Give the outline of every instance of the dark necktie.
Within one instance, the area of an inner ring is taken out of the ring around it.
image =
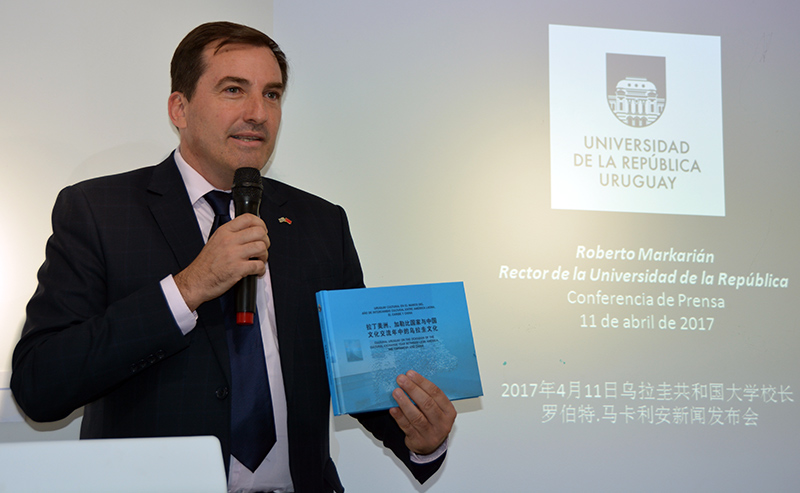
[[[233,288],[220,297],[222,305],[231,365],[231,454],[251,471],[255,471],[276,442],[276,435],[272,403],[258,313],[254,317],[254,323],[250,325],[236,325],[236,319]],[[209,239],[217,228],[230,220],[230,194],[218,191],[211,191],[204,196],[215,212]]]

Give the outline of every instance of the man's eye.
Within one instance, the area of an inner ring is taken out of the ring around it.
[[[266,98],[273,100],[279,100],[281,96],[282,95],[278,92],[272,91],[266,93]]]
[[[231,94],[237,94],[241,92],[241,89],[237,87],[229,87],[225,89],[225,92]]]

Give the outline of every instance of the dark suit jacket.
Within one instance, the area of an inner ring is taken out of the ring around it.
[[[47,242],[46,259],[39,272],[39,285],[28,306],[23,335],[14,352],[11,387],[18,404],[29,417],[37,421],[59,420],[85,405],[81,438],[214,435],[220,439],[224,458],[229,456],[230,416],[230,367],[220,303],[208,302],[198,308],[198,325],[185,337],[178,329],[158,281],[187,267],[203,247],[202,235],[173,157],[156,166],[84,182],[61,191],[53,211],[53,235]],[[316,290],[363,287],[362,273],[343,209],[319,198],[273,180],[265,179],[261,213],[270,233],[269,266],[272,282],[280,352],[287,399],[291,475],[297,492],[342,491],[329,451],[329,394],[315,299]],[[422,467],[410,461],[402,432],[385,411],[356,417],[407,465],[420,482],[425,480],[437,470],[442,460]]]

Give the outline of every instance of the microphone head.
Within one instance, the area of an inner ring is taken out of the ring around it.
[[[236,216],[246,213],[250,213],[258,216],[263,190],[262,178],[259,169],[247,167],[236,169],[234,176],[234,180],[232,190],[232,196],[234,204],[234,209]]]
[[[248,167],[235,169],[233,184],[233,190],[240,188],[245,188],[252,187],[260,189],[258,190],[263,190],[261,175],[259,169]]]

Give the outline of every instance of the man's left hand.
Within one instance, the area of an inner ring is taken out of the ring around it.
[[[397,377],[398,388],[393,391],[393,398],[398,402],[398,407],[391,408],[390,412],[392,416],[406,435],[405,443],[410,450],[420,455],[427,455],[432,453],[445,441],[451,430],[457,413],[452,403],[437,386],[413,370]]]

